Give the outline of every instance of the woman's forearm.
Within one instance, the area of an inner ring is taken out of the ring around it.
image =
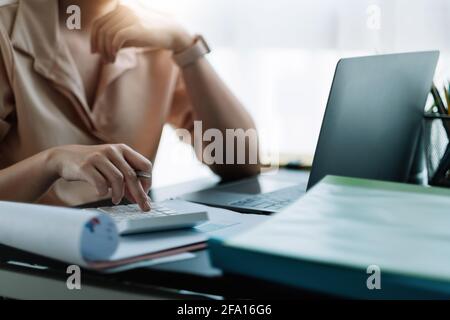
[[[45,151],[20,162],[10,167],[0,170],[0,200],[6,201],[25,202],[35,202],[47,191],[58,178],[55,170],[53,170],[49,164],[50,151]]]
[[[183,75],[189,95],[198,116],[204,123],[208,127],[223,130],[229,128],[255,129],[255,125],[252,119],[240,102],[225,84],[207,60],[203,58],[183,69]]]
[[[203,131],[212,128],[220,130],[225,138],[227,129],[234,129],[253,130],[257,139],[255,125],[251,117],[240,102],[221,79],[207,60],[202,58],[196,62],[183,69],[183,76],[191,102],[198,120],[202,121],[203,127]],[[246,164],[236,165],[236,161],[233,165],[216,165],[211,166],[214,171],[225,178],[232,178],[258,174],[260,169],[259,160],[255,163],[250,163],[249,159],[251,154],[258,156],[258,141],[247,142],[245,145],[245,150],[236,150],[235,157],[237,152],[245,152],[246,156]],[[224,158],[226,158],[226,148],[224,145]]]

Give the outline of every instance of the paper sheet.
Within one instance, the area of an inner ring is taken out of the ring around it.
[[[84,266],[90,261],[103,260],[109,260],[116,250],[119,242],[119,237],[115,224],[108,216],[92,211],[84,211],[64,208],[4,202],[0,202],[0,243],[15,248],[59,260]]]

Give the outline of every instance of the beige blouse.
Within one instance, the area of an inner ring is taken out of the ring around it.
[[[126,143],[153,161],[155,157],[164,124],[170,123],[176,126],[191,129],[193,122],[193,112],[177,67],[173,62],[169,52],[129,48],[120,51],[115,64],[104,65],[93,105],[88,105],[81,78],[68,49],[59,32],[58,21],[58,0],[12,0],[0,2],[0,170],[51,147],[72,144],[91,145],[109,143]],[[84,183],[59,180],[40,202],[61,205],[74,205],[98,200],[94,189]]]

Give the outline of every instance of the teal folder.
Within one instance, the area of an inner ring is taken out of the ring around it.
[[[450,298],[450,190],[387,182],[329,176],[324,179],[297,202],[267,221],[248,231],[230,238],[214,237],[210,241],[212,264],[228,273],[233,273],[280,283],[289,286],[348,298],[383,299]]]

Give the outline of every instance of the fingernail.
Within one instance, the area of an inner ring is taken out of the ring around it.
[[[145,201],[144,206],[145,211],[149,211],[151,210],[151,206],[149,201],[147,201],[149,200]]]

